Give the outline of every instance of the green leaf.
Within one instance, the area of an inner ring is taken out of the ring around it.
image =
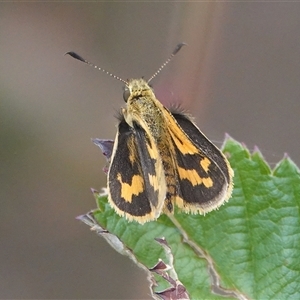
[[[157,264],[160,258],[168,265],[170,258],[163,246],[154,239],[164,237],[170,248],[172,260],[171,264],[172,276],[178,279],[186,289],[191,299],[218,299],[225,298],[280,299],[300,299],[300,172],[296,165],[286,156],[278,163],[273,171],[257,149],[252,155],[244,146],[229,138],[225,143],[223,151],[228,157],[235,174],[234,179],[234,191],[231,199],[218,210],[209,213],[204,216],[198,215],[189,215],[176,211],[172,219],[163,214],[157,221],[141,225],[135,222],[130,222],[118,216],[108,204],[106,197],[95,193],[98,209],[89,214],[93,223],[85,222],[91,226],[100,226],[100,235],[116,239],[118,243],[109,241],[120,253],[128,255],[144,268],[148,270]],[[162,290],[170,286],[170,282],[156,276],[159,285],[154,291]]]

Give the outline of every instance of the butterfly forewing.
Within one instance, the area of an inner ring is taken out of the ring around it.
[[[162,209],[165,192],[164,176],[163,171],[157,150],[152,138],[148,136],[144,130],[136,123],[132,129],[123,119],[119,123],[113,151],[112,159],[108,175],[109,202],[115,209],[119,215],[124,216],[130,220],[134,219],[141,223],[155,219],[160,215]],[[160,169],[161,174],[157,174]],[[159,186],[162,182],[162,188]]]
[[[186,114],[176,112],[172,112],[173,117],[175,118],[178,124],[194,144],[207,156],[218,165],[219,168],[226,178],[229,188],[232,184],[233,172],[228,161],[222,152],[204,135],[194,123],[189,116],[185,115]]]
[[[178,177],[179,188],[180,192],[176,198],[176,205],[186,212],[199,213],[206,213],[218,207],[228,199],[228,195],[231,194],[232,184],[231,175],[224,166],[228,164],[227,160],[224,156],[200,131],[189,118],[181,114],[173,115],[165,108],[165,115],[170,125],[168,128],[174,148],[174,153]],[[203,150],[205,147],[206,153]]]

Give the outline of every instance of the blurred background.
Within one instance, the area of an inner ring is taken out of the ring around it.
[[[114,138],[117,112],[123,104],[121,83],[63,54],[73,50],[92,62],[125,79],[144,76],[148,79],[167,58],[179,42],[184,41],[188,44],[152,83],[158,97],[164,104],[179,103],[194,115],[199,128],[220,147],[226,133],[247,145],[251,151],[256,144],[273,168],[286,153],[299,165],[300,89],[300,3],[178,3],[132,2],[112,3],[99,1],[88,3],[35,3],[0,3],[0,101],[1,201],[0,298],[13,299],[19,298],[128,299],[151,299],[145,275],[129,259],[118,254],[74,217],[95,208],[95,202],[89,187],[100,190],[107,183],[103,170],[105,160],[98,148],[92,144],[91,138]]]

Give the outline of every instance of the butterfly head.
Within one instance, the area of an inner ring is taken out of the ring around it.
[[[124,87],[123,98],[126,103],[130,100],[137,99],[141,97],[149,96],[151,97],[155,97],[154,94],[152,87],[142,78],[138,79],[129,79]]]

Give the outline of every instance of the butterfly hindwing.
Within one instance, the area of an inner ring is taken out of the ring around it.
[[[141,223],[155,219],[160,215],[162,208],[166,191],[165,180],[161,161],[155,144],[150,136],[146,134],[145,130],[136,123],[131,128],[123,118],[119,124],[114,146],[111,162],[108,175],[109,201],[119,215],[124,216],[130,220],[136,219]]]

